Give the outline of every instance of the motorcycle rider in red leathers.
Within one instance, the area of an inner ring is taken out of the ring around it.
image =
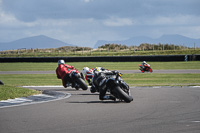
[[[63,86],[66,88],[67,87],[66,83],[67,85],[67,81],[74,83],[71,81],[71,78],[69,78],[69,69],[74,69],[74,66],[72,66],[65,64],[65,61],[63,60],[59,60],[58,62],[58,66],[56,70],[57,77],[58,79],[62,79]]]
[[[145,62],[147,61],[143,61],[141,65],[143,69],[144,72],[146,69],[145,65],[148,66],[149,64]]]

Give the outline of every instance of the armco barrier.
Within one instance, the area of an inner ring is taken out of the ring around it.
[[[160,62],[171,61],[185,61],[185,55],[157,55],[155,56],[106,56],[88,57],[2,57],[0,58],[0,62],[56,62],[60,59],[63,59],[67,62],[126,62],[145,61],[156,61]],[[200,55],[187,55],[187,61],[200,61]]]

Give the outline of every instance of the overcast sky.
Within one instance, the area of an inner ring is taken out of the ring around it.
[[[165,34],[178,34],[197,39],[200,39],[200,0],[0,0],[0,42],[7,42],[27,37],[41,35],[45,35],[62,41],[68,43],[81,46],[87,46],[92,47],[99,40],[122,40],[137,36],[145,36],[153,38],[157,38]]]

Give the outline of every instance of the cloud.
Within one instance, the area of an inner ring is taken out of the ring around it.
[[[140,20],[141,24],[148,25],[166,26],[180,26],[195,25],[199,25],[200,23],[200,17],[199,17],[192,15],[176,15],[174,16],[158,16],[154,18],[149,19],[145,21],[145,20]],[[143,21],[143,23],[141,22]]]
[[[126,39],[135,36],[144,35],[142,36],[158,37],[164,34],[174,34],[189,35],[189,37],[195,37],[199,38],[200,34],[199,28],[200,26],[200,1],[198,0],[140,0],[138,1],[132,0],[63,0],[0,0],[0,41],[11,41],[25,37],[42,34],[68,43],[84,45],[89,44],[87,45],[93,46],[97,40],[116,40]]]
[[[87,3],[89,2],[92,2],[94,0],[82,0]]]
[[[14,16],[12,15],[5,14],[4,12],[0,11],[0,24],[7,24],[12,22],[16,20]]]
[[[109,19],[103,20],[103,24],[107,26],[130,26],[134,24],[133,20],[129,18],[120,18],[116,17],[118,18],[114,17],[112,17]]]
[[[2,0],[2,7],[4,11],[12,14],[18,19],[22,21],[34,21],[41,18],[54,19],[64,19],[85,18],[104,19],[108,19],[113,16],[120,18],[126,18],[145,17],[166,16],[176,14],[188,14],[199,15],[200,9],[198,6],[200,4],[199,0],[190,0],[189,2],[186,0],[143,0],[139,1],[127,0],[117,0],[119,1],[113,0],[75,0],[38,0],[40,1],[32,0]]]

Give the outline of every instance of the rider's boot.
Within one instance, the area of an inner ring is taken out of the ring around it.
[[[105,96],[104,95],[103,100],[112,100],[116,101],[116,98],[114,96],[110,95],[111,96]]]
[[[70,82],[69,82],[66,83],[66,88],[72,85],[71,84]]]
[[[90,89],[91,93],[95,93],[96,91],[95,87],[93,86],[92,85]]]
[[[109,99],[112,100],[116,101],[116,97],[115,97],[111,95],[110,94]]]

